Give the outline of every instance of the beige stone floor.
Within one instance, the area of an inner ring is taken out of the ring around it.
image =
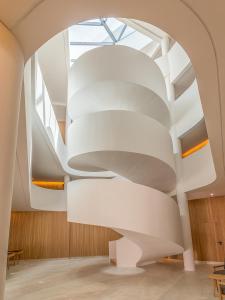
[[[105,257],[88,257],[84,258],[23,261],[18,265],[10,267],[7,277],[6,286],[6,300],[59,300],[63,299],[72,300],[81,300],[86,299],[97,300],[108,300],[112,299],[123,300],[142,300],[146,299],[151,300],[209,300],[214,299],[213,294],[212,284],[207,277],[211,270],[211,267],[206,265],[197,265],[197,272],[184,272],[180,263],[166,264],[159,263],[150,265],[142,268],[133,270],[127,269],[116,269],[116,267],[108,265],[108,259]]]

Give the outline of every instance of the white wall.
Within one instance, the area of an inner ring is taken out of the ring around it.
[[[197,83],[196,79],[189,88],[173,103],[172,104],[174,107],[174,112],[176,131],[177,136],[179,137],[196,125],[197,123],[201,121],[204,116],[203,113],[200,97],[197,84]]]
[[[56,190],[43,188],[32,184],[31,187],[31,198],[30,196],[31,202],[31,207],[35,209],[50,211],[65,211],[67,210],[66,201],[66,191],[64,190]]]
[[[168,129],[155,120],[142,114],[126,111],[105,111],[89,114],[79,118],[70,125],[68,132],[68,164],[72,167],[87,171],[110,170],[135,182],[158,188],[163,191],[169,191],[175,186],[175,175],[174,156],[172,150],[172,142]]]
[[[68,221],[103,226],[115,229],[134,242],[142,249],[142,259],[149,260],[168,255],[182,252],[182,242],[180,221],[179,210],[176,202],[171,198],[165,194],[151,188],[123,180],[93,179],[85,179],[69,182],[67,186],[68,200]]]
[[[113,80],[117,80],[135,83],[151,89],[164,100],[166,99],[166,91],[164,78],[160,70],[153,60],[149,59],[149,57],[143,53],[125,46],[114,46],[108,47],[103,47],[97,48],[84,54],[72,65],[69,77],[69,97],[81,89],[90,85],[97,81]]]
[[[70,98],[68,105],[68,112],[72,120],[89,113],[108,110],[122,110],[138,112],[151,117],[167,127],[170,127],[170,117],[167,104],[156,94],[154,92],[147,88],[133,83],[116,80],[103,80],[105,81],[95,82],[83,89],[82,89]]]
[[[185,192],[205,186],[213,182],[216,178],[216,174],[215,170],[211,151],[210,144],[207,144],[207,145],[198,151],[187,157],[183,159],[182,158],[183,178],[183,182]]]
[[[187,54],[183,48],[176,42],[168,53],[169,64],[170,72],[170,78],[172,82],[176,80],[179,75],[185,70],[190,63],[190,60]]]
[[[163,56],[158,57],[160,58],[155,59],[155,63],[157,64],[161,71],[164,77],[166,77],[169,73],[170,72],[168,59],[167,56],[163,55]]]
[[[68,43],[67,36],[66,32],[61,32],[55,36],[51,39],[39,49],[37,53],[38,55],[38,60],[48,92],[53,103],[61,104],[62,105],[66,105],[67,103],[68,75],[69,65],[69,58],[67,53],[69,44]]]

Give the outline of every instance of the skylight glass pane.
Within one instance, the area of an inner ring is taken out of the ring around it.
[[[128,26],[127,26],[121,38],[122,39],[123,39],[129,36],[129,35],[134,33],[135,32],[136,32],[134,29]]]
[[[140,50],[150,43],[153,40],[147,36],[142,34],[139,32],[135,31],[135,32],[122,39],[122,40],[118,42],[119,45],[123,45],[131,47],[135,49]]]
[[[152,41],[149,37],[137,31],[114,18],[104,18],[100,19],[96,19],[90,20],[85,21],[73,26],[69,30],[69,40],[72,45],[70,45],[70,57],[72,61],[76,60],[83,54],[88,51],[93,49],[107,44],[111,45],[115,44],[124,45],[140,50],[144,48],[148,44]]]
[[[123,28],[124,30],[124,24],[122,24],[122,25],[118,27],[118,28],[113,31],[113,34],[117,41],[116,44],[117,44],[119,39],[121,39],[121,34],[125,33],[124,32]],[[108,41],[106,42],[110,41],[110,39],[109,37],[106,41]]]
[[[74,25],[69,31],[69,36],[70,42],[100,42],[107,38],[108,36],[108,34],[103,26],[97,26],[79,25]]]
[[[114,18],[107,18],[106,23],[112,32],[116,30],[120,27],[124,25],[124,23],[123,23],[118,20]]]

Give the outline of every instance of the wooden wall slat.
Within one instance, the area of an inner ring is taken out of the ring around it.
[[[15,212],[12,213],[10,230],[9,249],[24,249],[24,253],[22,258],[50,258],[67,257],[69,253],[69,225],[66,219],[66,214],[61,212]]]
[[[89,256],[104,255],[108,255],[108,243],[109,241],[118,239],[122,236],[112,230],[108,228],[97,226],[87,225],[75,223],[70,223],[70,257],[81,256]]]
[[[13,212],[11,218],[9,249],[23,249],[25,253],[20,257],[23,259],[58,258],[63,257],[88,256],[104,255],[108,255],[108,241],[117,239],[121,237],[118,233],[110,229],[98,226],[87,225],[67,222],[67,217],[65,212],[44,212],[37,211],[33,212]]]
[[[62,212],[12,212],[11,225],[9,245],[9,249],[15,249],[24,248],[23,258],[49,258],[66,257],[85,256],[108,255],[108,241],[120,238],[119,234],[110,229],[98,226],[87,225],[75,223],[68,223],[66,213]],[[218,197],[214,198],[200,199],[189,201],[189,206],[192,234],[195,259],[202,261],[224,261],[225,255],[225,197]],[[222,246],[217,242],[222,241]]]

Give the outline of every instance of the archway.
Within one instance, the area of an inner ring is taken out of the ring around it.
[[[216,170],[219,178],[223,173],[223,165],[218,163],[222,158],[221,126],[220,103],[220,94],[218,82],[218,75],[216,55],[211,38],[204,24],[197,14],[181,0],[174,0],[172,4],[168,1],[159,0],[145,1],[147,0],[135,1],[122,1],[116,0],[112,2],[98,1],[77,1],[69,0],[66,5],[64,0],[46,0],[31,8],[31,10],[8,27],[20,44],[26,60],[43,44],[50,38],[67,27],[77,22],[88,19],[100,16],[108,16],[132,18],[141,20],[154,25],[169,33],[173,38],[181,44],[188,54],[193,64],[197,78],[204,112],[207,120],[214,120],[213,126],[208,121],[207,128],[211,141],[213,157],[217,157],[215,164]],[[1,120],[1,131],[7,130],[8,139],[15,145],[15,136],[16,128],[12,128],[13,121],[17,116],[17,112],[11,114],[12,108],[9,104],[6,112],[11,116],[6,120]],[[12,184],[11,172],[7,178],[3,188],[0,190],[2,197],[1,201],[10,202],[10,192]],[[15,93],[10,92],[6,95],[1,96],[0,100],[2,105],[8,100],[12,104],[15,99]],[[12,70],[12,78],[4,78],[6,85],[11,80],[16,82],[19,79],[14,77],[16,70]],[[6,141],[4,146],[3,153],[7,153],[7,148],[12,145]],[[3,158],[6,160],[13,160],[10,153]],[[5,36],[2,36],[1,41],[3,47],[5,42]],[[3,220],[1,222],[4,230],[8,231]],[[14,56],[14,50],[9,48],[10,54]],[[1,176],[4,177],[5,170],[3,166]],[[205,72],[205,63],[210,72]],[[6,259],[6,253],[3,254],[3,263]],[[5,208],[3,203],[2,208],[3,213]],[[4,281],[4,275],[0,278]],[[0,58],[4,61],[4,56]],[[6,244],[3,249],[7,249]],[[4,269],[0,272],[4,274]],[[15,43],[12,47],[16,47]]]

